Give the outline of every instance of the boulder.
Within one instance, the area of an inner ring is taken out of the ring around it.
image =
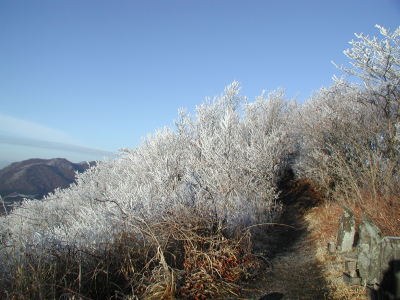
[[[375,225],[370,217],[363,215],[361,223],[359,229],[359,240],[357,245],[358,255],[358,259],[357,264],[360,276],[362,279],[362,284],[369,284],[371,285],[379,283],[380,279],[380,255],[382,236],[381,230]]]
[[[352,250],[354,241],[355,231],[355,220],[354,215],[351,210],[345,207],[344,212],[340,220],[340,224],[338,232],[337,241],[337,250],[340,252],[348,252]]]

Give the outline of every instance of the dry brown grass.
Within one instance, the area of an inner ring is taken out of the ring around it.
[[[340,217],[343,213],[343,206],[350,208],[354,213],[357,226],[360,222],[362,214],[370,216],[377,226],[381,229],[383,234],[387,236],[395,236],[399,234],[400,230],[400,199],[382,197],[379,202],[374,201],[372,197],[365,195],[362,202],[348,201],[342,205],[340,202],[326,201],[322,201],[320,205],[310,210],[307,215],[309,220],[313,223],[315,223],[316,230],[313,231],[314,238],[319,239],[324,243],[331,241],[335,241]]]
[[[239,282],[249,276],[249,270],[257,267],[257,262],[250,251],[249,244],[249,236],[245,236],[241,239],[234,240],[226,238],[220,234],[205,238],[200,236],[184,240],[185,253],[184,262],[185,277],[184,284],[180,291],[180,295],[185,298],[203,299],[207,299],[225,296],[237,296],[240,289]]]
[[[304,218],[310,223],[310,237],[315,240],[318,240],[322,245],[327,245],[329,241],[335,241],[336,239],[337,230],[339,227],[339,220],[343,212],[343,208],[338,203],[334,202],[321,202],[319,205],[309,210]]]
[[[363,200],[359,202],[348,203],[348,205],[354,212],[357,220],[360,220],[362,214],[366,214],[372,218],[377,226],[381,229],[383,234],[389,236],[395,236],[399,235],[400,229],[400,197],[388,196],[382,196],[376,199],[369,194],[363,192]]]
[[[213,299],[231,297],[236,297],[240,289],[240,284],[243,280],[247,279],[250,275],[258,266],[257,260],[251,253],[251,237],[249,231],[239,235],[227,235],[225,229],[214,226],[208,221],[186,212],[183,212],[165,221],[160,228],[168,233],[174,242],[175,247],[170,247],[166,250],[166,254],[174,258],[176,275],[176,294],[178,298],[193,299]],[[178,245],[179,251],[176,250]]]
[[[350,287],[342,281],[343,269],[341,263],[340,258],[328,253],[327,248],[328,242],[332,241],[336,242],[336,237],[339,224],[339,220],[343,212],[342,206],[334,202],[322,202],[321,204],[308,211],[305,216],[306,222],[307,220],[310,239],[314,241],[316,250],[315,251],[315,256],[321,267],[321,269],[329,290],[329,294],[328,299],[339,300],[346,300],[355,299],[364,300],[368,299],[367,297],[365,288],[361,287]]]
[[[340,280],[343,270],[341,269],[340,258],[329,254],[327,250],[327,246],[328,242],[336,242],[340,216],[343,214],[343,207],[345,206],[351,209],[355,216],[357,226],[359,225],[362,215],[365,214],[371,217],[375,223],[382,231],[383,235],[398,235],[400,231],[400,200],[398,196],[378,196],[375,194],[363,191],[358,194],[362,197],[350,198],[341,197],[338,201],[326,200],[319,198],[318,204],[314,207],[306,212],[305,217],[310,232],[309,237],[316,242],[316,256],[320,263],[324,265],[324,274],[330,290],[330,297],[333,299],[367,299],[366,290],[362,287],[349,287]]]
[[[257,260],[251,253],[250,232],[239,236],[226,235],[224,229],[213,225],[208,221],[186,212],[175,216],[171,216],[153,224],[137,223],[131,227],[141,231],[141,235],[124,232],[102,251],[78,250],[69,251],[65,249],[52,251],[50,260],[27,255],[16,267],[12,281],[1,282],[0,297],[7,299],[62,299],[128,299],[160,299],[171,300],[176,298],[195,299],[223,299],[227,297],[236,297],[240,291],[240,285],[258,266]],[[10,291],[3,294],[2,289]]]

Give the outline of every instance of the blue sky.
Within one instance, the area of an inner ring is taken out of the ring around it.
[[[92,0],[0,0],[0,161],[15,161],[32,157],[65,157],[74,161],[97,159],[106,156],[120,148],[137,146],[143,136],[165,125],[171,125],[181,107],[191,110],[206,97],[220,94],[224,87],[234,80],[241,81],[243,94],[252,99],[264,89],[271,90],[281,87],[286,89],[288,96],[303,101],[316,89],[330,84],[332,75],[340,74],[330,62],[345,63],[346,59],[342,53],[357,31],[377,36],[376,23],[395,30],[400,24],[400,1],[396,0],[278,0],[241,1],[233,0],[116,0],[112,1]]]

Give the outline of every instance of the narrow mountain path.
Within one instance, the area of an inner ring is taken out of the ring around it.
[[[307,222],[304,218],[305,212],[309,209],[315,206],[319,199],[317,194],[308,183],[301,181],[296,181],[291,178],[287,178],[280,186],[283,209],[282,215],[278,225],[269,226],[263,230],[264,232],[257,234],[254,243],[255,252],[265,257],[269,265],[257,278],[253,288],[257,289],[257,295],[253,294],[248,299],[272,300],[305,299],[328,299],[329,290],[323,275],[322,267],[316,258],[316,246],[314,240],[310,237],[310,233],[307,228]]]

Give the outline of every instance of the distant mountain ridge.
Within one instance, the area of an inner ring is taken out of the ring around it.
[[[31,159],[13,163],[6,167],[0,170],[0,194],[6,201],[8,197],[15,199],[21,196],[28,196],[37,198],[41,198],[45,195],[57,188],[65,188],[75,181],[75,172],[83,172],[91,166],[95,164],[95,162],[89,162],[73,163],[63,158],[55,158],[53,159]]]

